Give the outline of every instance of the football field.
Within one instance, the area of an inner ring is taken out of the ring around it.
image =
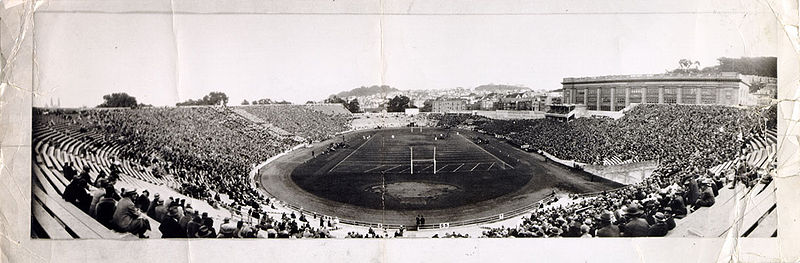
[[[428,128],[407,128],[386,130],[362,137],[364,141],[352,152],[330,169],[328,173],[403,173],[414,174],[467,172],[501,170],[513,169],[514,167],[495,155],[477,145],[464,135],[455,130]]]

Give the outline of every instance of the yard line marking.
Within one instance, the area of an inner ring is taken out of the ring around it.
[[[387,171],[403,166],[401,165],[397,165],[393,167],[385,170],[383,170],[383,172],[387,172]]]
[[[452,171],[453,172],[455,172],[460,168],[465,165],[463,162],[462,164]]]
[[[450,165],[451,164],[448,164],[435,171],[436,172],[438,172],[442,170],[446,167]]]
[[[488,169],[487,167],[487,171],[491,169],[495,163],[496,162],[492,162],[492,163],[489,167]]]
[[[409,166],[409,168],[404,169],[397,173],[403,173],[409,170],[410,170],[411,166]]]
[[[369,139],[368,139],[352,152],[348,155],[341,161],[328,171],[330,173],[342,163],[359,150],[371,140],[375,137],[375,134],[371,135]]]
[[[481,163],[480,162],[476,164],[470,171],[472,171],[476,169]]]
[[[463,134],[459,134],[463,139],[471,143],[477,147],[478,148],[490,155],[507,166],[511,166],[509,165],[500,159],[500,158],[489,152],[487,150],[482,147],[481,147],[465,137]]]
[[[364,171],[364,173],[366,173],[380,168],[384,166],[385,165],[380,165],[374,168],[372,168],[368,170]]]
[[[419,171],[421,171],[425,170],[433,166],[431,163],[430,165],[429,165],[424,168]]]

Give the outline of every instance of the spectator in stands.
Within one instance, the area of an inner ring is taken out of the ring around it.
[[[118,204],[114,213],[112,221],[118,231],[131,233],[137,235],[141,238],[147,238],[146,232],[151,230],[149,221],[143,217],[142,213],[134,207],[133,201],[136,197],[136,190],[129,190],[122,194],[122,198]]]
[[[714,183],[709,179],[705,179],[700,185],[702,191],[700,197],[694,205],[693,209],[697,209],[701,207],[708,207],[712,206],[715,202],[715,198],[712,190],[710,185]]]
[[[106,179],[100,179],[102,180],[98,180],[97,188],[96,188],[89,193],[92,197],[92,198],[89,209],[89,215],[93,217],[95,216],[96,211],[95,211],[97,203],[98,203],[100,199],[104,196],[106,189],[107,183]]]
[[[667,216],[663,213],[660,212],[656,213],[654,217],[655,221],[655,224],[651,225],[648,234],[648,236],[655,237],[661,237],[666,236],[666,235],[670,229],[667,225],[666,220],[667,222]]]
[[[162,234],[162,238],[185,238],[186,236],[185,232],[180,226],[178,222],[178,205],[174,205],[169,207],[168,212],[164,218],[163,218],[159,227],[159,230]]]
[[[82,178],[78,177],[72,180],[66,187],[62,195],[63,199],[73,204],[85,212],[89,214],[90,206],[92,201],[92,197],[86,190],[88,186],[87,181]]]
[[[113,229],[115,228],[112,222],[113,218],[116,208],[116,200],[112,197],[114,197],[115,189],[111,186],[107,185],[103,192],[103,197],[97,202],[95,210],[95,218],[102,224],[108,228]]]
[[[594,236],[603,237],[617,237],[621,236],[620,232],[619,227],[611,222],[611,212],[603,212],[598,219],[599,228]]]
[[[194,208],[188,207],[187,207],[183,216],[179,219],[179,223],[182,229],[186,232],[188,224],[192,221],[194,217],[198,216],[197,212],[192,209]]]
[[[224,218],[223,222],[220,226],[220,230],[219,233],[218,238],[232,238],[237,228],[236,225],[231,222],[230,218]]]
[[[202,224],[199,228],[195,235],[195,237],[200,238],[216,238],[217,236],[216,230],[214,229],[213,225],[213,221],[211,218],[205,217]]]
[[[77,173],[77,172],[73,166],[73,164],[72,162],[68,162],[64,167],[63,165],[63,174],[65,178],[69,181],[70,181],[74,178]]]
[[[649,235],[649,225],[646,220],[641,218],[643,212],[638,204],[632,204],[625,209],[625,217],[628,219],[626,224],[619,226],[623,236],[628,237],[643,237]]]
[[[186,234],[188,238],[193,238],[197,237],[197,233],[202,225],[202,220],[203,219],[198,216],[196,216],[192,218],[192,219],[186,226]]]
[[[136,208],[142,211],[148,211],[150,206],[149,193],[149,191],[145,190],[143,190],[141,195],[138,196],[135,203]]]
[[[159,202],[163,202],[160,198],[160,194],[155,192],[154,197],[147,210],[147,215],[150,217],[154,219],[156,218],[155,208],[158,206]]]
[[[159,200],[154,210],[154,216],[156,217],[152,218],[158,222],[160,222],[166,216],[168,208],[164,200]]]

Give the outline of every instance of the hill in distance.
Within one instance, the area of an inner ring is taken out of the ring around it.
[[[485,84],[474,88],[475,91],[485,91],[501,93],[506,92],[513,91],[526,90],[530,90],[530,88],[519,86],[510,85],[498,84]]]
[[[358,88],[353,89],[349,91],[344,91],[334,95],[340,97],[360,96],[358,97],[365,96],[369,96],[382,93],[386,93],[399,91],[399,89],[393,88],[387,85],[382,85],[380,86],[376,85],[367,87],[363,86]]]

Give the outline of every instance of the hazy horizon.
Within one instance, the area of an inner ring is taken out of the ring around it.
[[[124,14],[45,12],[36,14],[37,95],[33,105],[42,106],[60,98],[62,107],[93,107],[101,103],[103,95],[122,91],[137,98],[138,102],[157,106],[170,105],[190,99],[198,99],[212,91],[224,92],[230,97],[229,104],[264,98],[301,104],[309,100],[319,101],[331,95],[363,86],[386,85],[403,90],[470,88],[487,84],[521,85],[534,90],[557,90],[563,77],[661,73],[678,67],[678,60],[684,58],[700,61],[702,67],[716,65],[719,57],[742,57],[775,56],[776,28],[748,26],[755,21],[770,19],[767,13],[636,14],[514,15],[388,15],[204,14],[128,13]]]

